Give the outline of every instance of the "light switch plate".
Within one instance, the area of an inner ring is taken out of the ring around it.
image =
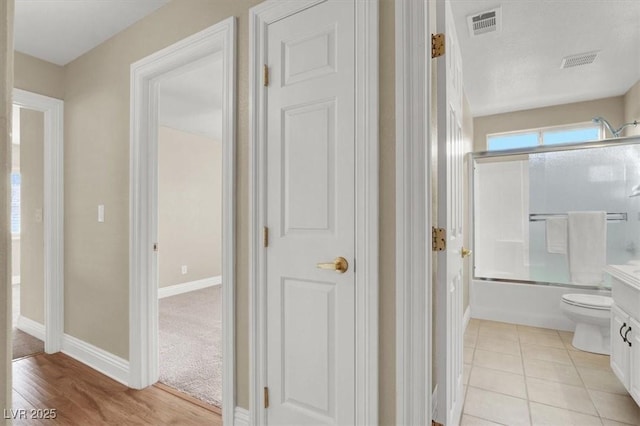
[[[104,209],[104,205],[98,205],[98,222],[105,222]]]

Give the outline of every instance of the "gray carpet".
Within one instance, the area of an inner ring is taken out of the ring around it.
[[[44,342],[16,328],[18,318],[20,314],[20,285],[13,285],[12,290],[12,330],[13,336],[12,359],[16,359],[44,351]]]
[[[159,320],[160,382],[200,400],[221,407],[222,382],[221,321],[221,285],[160,299],[159,304]]]

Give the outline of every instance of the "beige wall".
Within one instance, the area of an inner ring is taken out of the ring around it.
[[[55,64],[24,54],[20,52],[15,52],[15,87],[21,89],[55,98],[64,99],[64,68]]]
[[[486,134],[514,131],[583,122],[587,122],[596,116],[602,116],[617,127],[624,119],[624,101],[622,96],[594,100],[562,105],[505,113],[474,118],[474,151],[486,151]]]
[[[625,116],[624,123],[632,122],[636,120],[640,123],[640,80],[634,84],[624,96],[624,108]],[[625,136],[629,136],[640,135],[640,125],[635,127],[628,127],[625,131]]]
[[[11,408],[11,341],[12,309],[10,276],[11,242],[9,231],[9,204],[10,189],[6,178],[0,186],[0,249],[0,278],[0,410]],[[11,142],[10,137],[12,104],[13,70],[13,0],[0,1],[0,175],[7,177],[11,169]],[[8,424],[3,415],[0,419],[0,424]]]
[[[21,248],[20,256],[22,266],[20,292],[20,315],[44,325],[44,228],[42,219],[44,200],[44,113],[37,111],[21,108],[20,129],[21,173]]]
[[[167,127],[160,127],[158,137],[159,175],[159,238],[159,286],[164,287],[221,275],[221,166],[221,143],[209,138],[184,132]],[[189,268],[186,274],[181,273],[182,264]]]

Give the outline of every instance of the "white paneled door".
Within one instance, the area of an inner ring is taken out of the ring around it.
[[[439,262],[437,294],[438,325],[438,375],[440,420],[448,425],[458,424],[461,415],[463,400],[463,259],[468,253],[463,246],[463,157],[464,153],[462,129],[463,111],[462,62],[449,0],[440,0],[437,5],[437,18],[438,32],[445,34],[445,55],[436,59],[438,63],[437,76],[438,110],[438,196],[439,200],[438,221],[446,229],[447,247],[440,255]]]
[[[266,90],[267,132],[266,210],[269,234],[266,252],[267,330],[267,382],[269,396],[268,425],[346,425],[355,423],[355,229],[355,126],[355,64],[354,1],[337,0],[322,2],[268,25],[266,31],[268,86]]]

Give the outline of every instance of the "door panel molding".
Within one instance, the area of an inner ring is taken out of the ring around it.
[[[138,389],[152,385],[158,378],[158,305],[157,258],[152,245],[157,242],[157,217],[158,213],[157,174],[158,165],[157,144],[158,115],[157,108],[159,79],[198,61],[203,58],[221,54],[223,59],[222,128],[222,300],[223,405],[223,422],[230,425],[234,424],[235,403],[235,259],[236,239],[235,235],[236,201],[236,111],[236,17],[230,17],[202,31],[184,39],[131,65],[130,154],[130,240],[129,248],[130,266],[130,315],[129,319],[130,337],[130,369],[129,386]]]
[[[356,367],[356,425],[369,425],[378,423],[378,226],[379,169],[378,124],[378,0],[355,1],[356,86],[355,91],[356,115],[355,131],[356,159],[356,243],[355,247],[357,263],[356,286]],[[266,216],[266,148],[266,97],[262,79],[266,53],[266,29],[269,24],[327,0],[305,0],[290,2],[267,0],[249,11],[249,52],[250,166],[250,255],[249,259],[250,273],[249,290],[250,302],[250,423],[254,425],[266,425],[266,410],[262,407],[266,373],[266,331],[265,250],[263,246],[263,228]]]
[[[63,162],[64,154],[63,123],[64,101],[19,89],[13,89],[13,104],[28,109],[44,112],[44,211],[43,215],[44,235],[44,287],[45,301],[44,306],[45,352],[50,354],[61,351],[64,325],[64,223]]]

